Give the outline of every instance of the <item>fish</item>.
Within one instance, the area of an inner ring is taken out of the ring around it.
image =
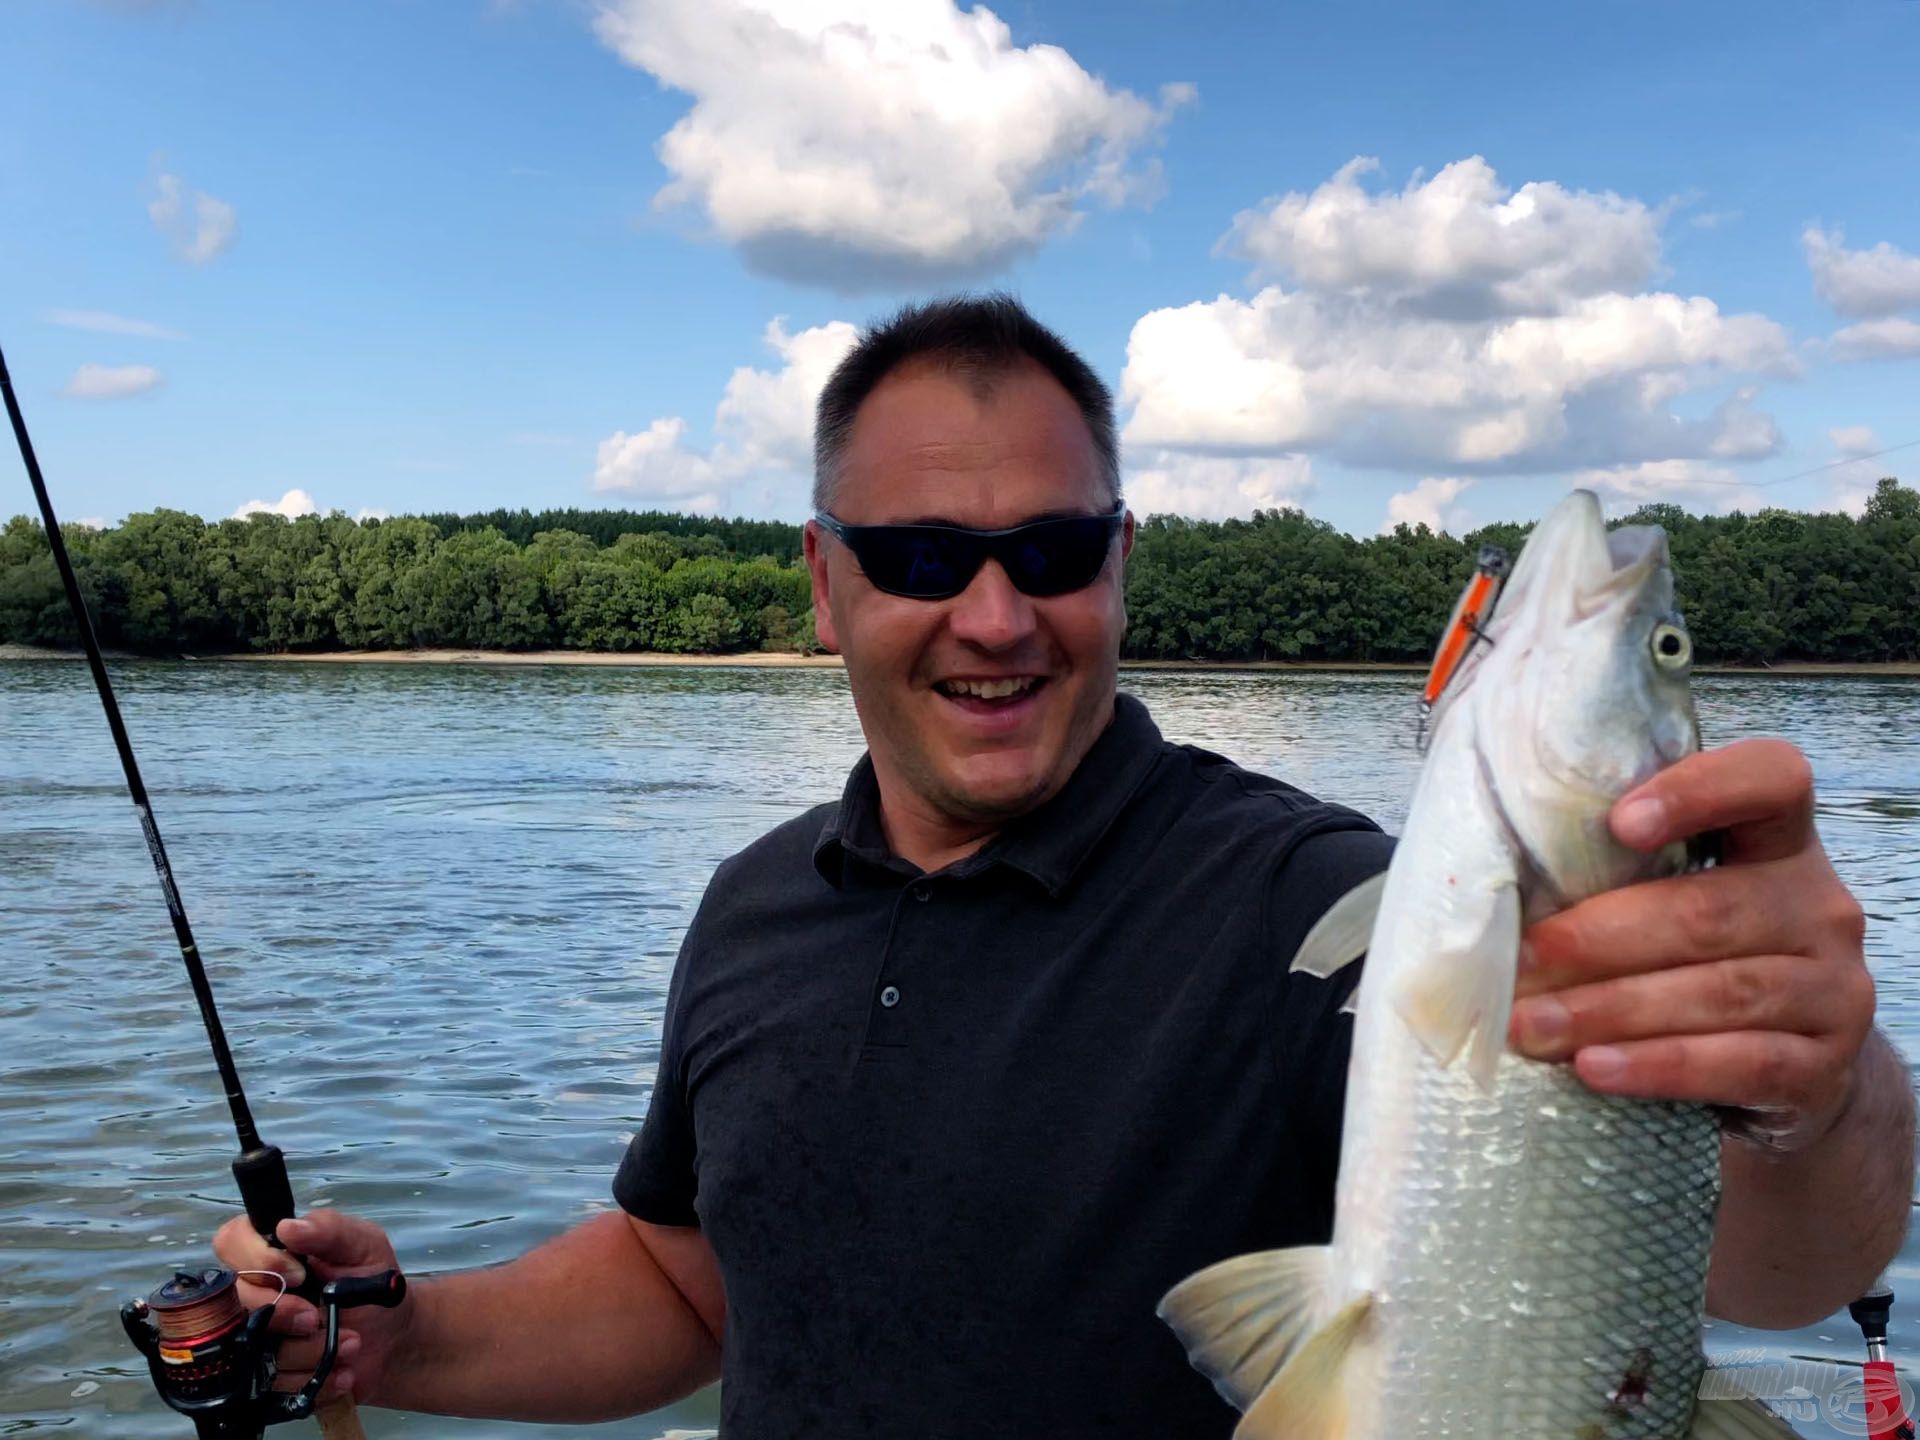
[[[1442,643],[1452,673],[1428,715],[1426,754],[1390,868],[1335,903],[1303,942],[1291,968],[1327,977],[1361,956],[1331,1243],[1232,1257],[1180,1282],[1158,1306],[1195,1365],[1242,1414],[1237,1440],[1739,1440],[1796,1433],[1752,1398],[1702,1399],[1704,1285],[1720,1188],[1718,1116],[1706,1105],[1609,1097],[1589,1089],[1567,1064],[1536,1062],[1506,1045],[1522,928],[1594,895],[1687,868],[1685,845],[1640,855],[1612,839],[1607,816],[1616,799],[1701,745],[1689,682],[1693,645],[1676,607],[1667,539],[1659,526],[1607,528],[1596,496],[1576,490],[1537,525],[1464,655]]]

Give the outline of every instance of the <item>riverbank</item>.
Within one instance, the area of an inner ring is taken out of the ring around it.
[[[697,667],[702,668],[841,669],[841,657],[831,654],[802,656],[787,652],[746,652],[734,654],[678,654],[647,652],[590,652],[569,650],[503,651],[468,649],[424,649],[278,653],[248,652],[180,658],[239,663],[272,663],[540,666],[545,665],[646,668]],[[1401,662],[1121,660],[1122,670],[1179,671],[1227,673],[1289,672],[1380,673],[1423,673],[1427,665]],[[1920,661],[1858,663],[1790,662],[1758,666],[1705,664],[1697,668],[1707,673],[1848,678],[1856,677],[1920,676]],[[0,661],[80,660],[80,653],[15,645],[0,645]],[[109,652],[107,659],[129,660],[141,657]]]

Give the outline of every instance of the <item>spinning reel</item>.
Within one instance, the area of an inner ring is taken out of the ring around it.
[[[366,1305],[394,1307],[404,1299],[407,1283],[399,1270],[326,1282],[312,1295],[324,1318],[324,1347],[309,1381],[296,1393],[273,1392],[276,1338],[268,1331],[276,1306],[272,1303],[248,1313],[238,1296],[238,1273],[215,1266],[196,1271],[182,1269],[148,1296],[128,1301],[119,1312],[128,1337],[146,1358],[154,1384],[166,1404],[194,1421],[199,1440],[258,1440],[268,1425],[310,1417],[337,1358],[340,1310]]]

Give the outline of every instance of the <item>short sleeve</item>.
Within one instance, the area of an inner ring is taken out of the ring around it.
[[[687,978],[695,947],[696,920],[678,954],[663,1021],[662,1047],[648,1112],[641,1128],[630,1143],[613,1181],[615,1202],[636,1218],[659,1226],[698,1227],[696,1148],[684,1066]]]
[[[1339,1010],[1359,982],[1364,962],[1356,961],[1325,980],[1302,973],[1284,973],[1310,930],[1335,901],[1358,884],[1388,868],[1395,840],[1372,828],[1326,832],[1302,841],[1277,872],[1269,900],[1267,934],[1271,962],[1282,970],[1274,1025],[1280,1081],[1317,1152],[1337,1165],[1353,1026],[1353,1018]]]

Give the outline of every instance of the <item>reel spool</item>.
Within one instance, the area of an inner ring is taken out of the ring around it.
[[[267,1425],[309,1417],[338,1356],[339,1310],[369,1304],[390,1308],[404,1300],[407,1283],[399,1270],[327,1282],[314,1297],[324,1316],[324,1348],[306,1385],[298,1393],[274,1393],[276,1339],[269,1329],[276,1306],[271,1303],[249,1313],[239,1298],[236,1273],[216,1266],[198,1270],[182,1269],[146,1297],[127,1301],[120,1313],[128,1338],[147,1360],[154,1385],[166,1405],[194,1421],[199,1440],[258,1440]]]

